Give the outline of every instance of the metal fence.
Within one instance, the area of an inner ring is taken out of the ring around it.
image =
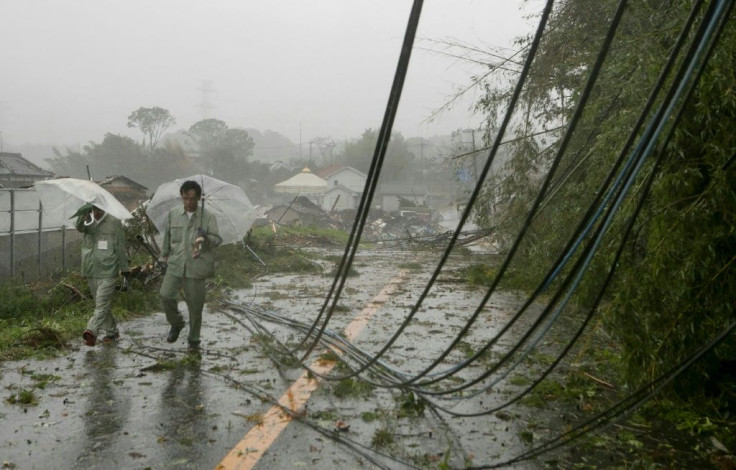
[[[72,221],[65,225],[66,221],[45,220],[40,200],[35,189],[0,189],[0,281],[16,280],[24,283],[48,277],[55,272],[78,266],[80,261],[80,249],[81,235],[73,226]]]

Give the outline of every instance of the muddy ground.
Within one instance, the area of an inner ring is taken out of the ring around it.
[[[263,320],[259,313],[311,324],[322,307],[339,251],[314,250],[314,259],[324,267],[321,275],[271,275],[256,279],[251,288],[231,293],[233,305],[208,305],[205,315],[201,359],[186,353],[186,329],[173,346],[164,341],[168,328],[162,312],[121,324],[122,339],[116,345],[78,346],[56,360],[3,363],[0,387],[4,394],[0,407],[0,459],[4,468],[33,469],[67,468],[190,469],[215,468],[253,426],[260,426],[265,413],[303,371],[276,363],[286,357],[278,352],[277,343],[255,329],[262,326],[279,341],[293,347],[303,338],[303,333],[285,325]],[[260,469],[315,468],[461,468],[502,464],[585,418],[587,400],[582,397],[578,407],[563,407],[551,400],[546,405],[522,400],[483,416],[452,416],[388,385],[393,381],[422,372],[447,347],[471,316],[485,292],[462,283],[457,269],[488,254],[477,248],[474,254],[454,256],[408,327],[382,358],[383,378],[372,369],[361,376],[368,381],[322,381],[307,403],[255,465]],[[359,252],[328,327],[330,332],[339,335],[392,279],[396,287],[387,301],[380,303],[352,344],[372,356],[393,336],[422,291],[435,264],[437,253],[404,251],[371,250]],[[439,407],[463,415],[502,406],[527,386],[548,356],[560,348],[557,340],[542,339],[538,349],[519,359],[519,369],[504,368],[479,385],[445,398],[431,398]],[[524,299],[519,293],[495,293],[469,333],[432,373],[446,371],[468,358],[506,325]],[[581,455],[580,449],[568,448],[502,468],[629,468],[638,449],[603,450],[603,444]],[[454,376],[427,388],[432,393],[465,384],[493,365],[538,315],[541,307],[535,306],[484,356]],[[32,391],[36,404],[10,404],[6,397],[20,397],[23,391]],[[307,365],[330,359],[322,345],[310,354]],[[641,442],[647,430],[623,428]],[[605,386],[590,380],[589,389],[606,393]],[[347,370],[337,366],[332,374],[347,374]]]

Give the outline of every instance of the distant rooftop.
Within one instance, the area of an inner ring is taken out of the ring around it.
[[[21,153],[16,153],[0,152],[0,174],[8,174],[28,176],[53,176],[52,172],[44,170],[22,157]]]

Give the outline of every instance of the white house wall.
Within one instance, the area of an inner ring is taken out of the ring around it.
[[[355,209],[355,204],[353,196],[350,192],[339,188],[328,192],[323,196],[322,205],[321,204],[322,209],[328,212],[332,210],[333,205],[337,199],[337,205],[335,205],[335,210]]]
[[[353,191],[362,193],[366,180],[366,176],[348,169],[342,169],[337,172],[329,176],[327,189],[329,189],[339,185],[346,187]]]

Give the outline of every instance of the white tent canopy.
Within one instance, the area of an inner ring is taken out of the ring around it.
[[[307,166],[300,173],[286,180],[275,185],[274,190],[280,193],[301,194],[305,195],[312,194],[323,194],[327,188],[327,182],[323,179],[311,172]]]

